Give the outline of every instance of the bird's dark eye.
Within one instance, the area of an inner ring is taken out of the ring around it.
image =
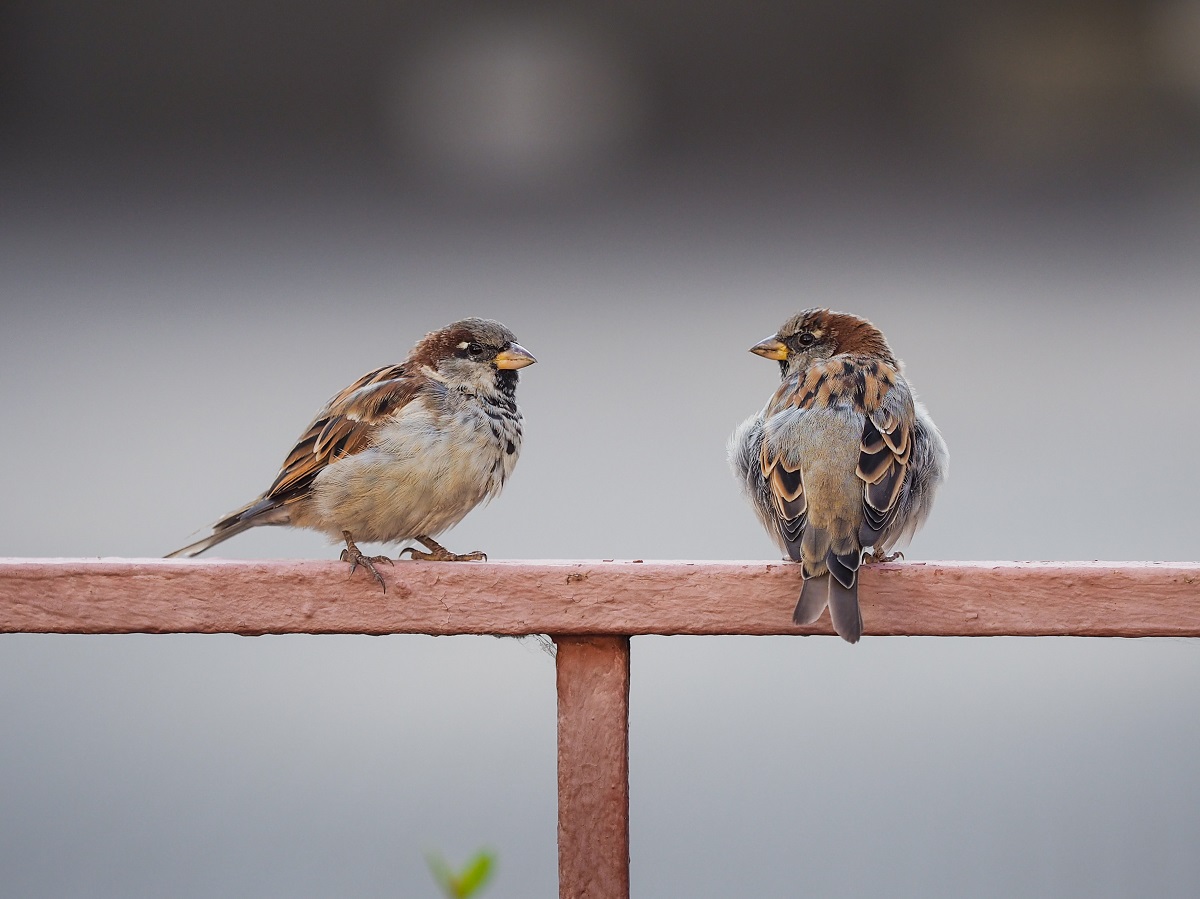
[[[477,342],[470,342],[467,348],[469,353],[473,356],[478,356],[482,354],[483,348],[481,344]]]
[[[809,346],[814,343],[815,339],[814,335],[809,332],[803,332],[798,335],[798,340],[801,345],[805,346]]]

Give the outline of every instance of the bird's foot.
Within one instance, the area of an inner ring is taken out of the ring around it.
[[[889,554],[885,554],[878,550],[873,550],[871,553],[864,553],[862,561],[866,564],[875,564],[892,562],[904,559],[904,554],[898,551]]]
[[[487,554],[478,551],[462,554],[453,553],[431,538],[424,536],[416,536],[416,540],[425,546],[428,552],[422,552],[408,546],[400,552],[400,557],[409,552],[413,560],[448,562],[487,561]]]
[[[386,594],[386,584],[383,578],[375,566],[376,563],[386,563],[392,566],[393,562],[389,557],[382,555],[368,557],[361,552],[348,531],[343,531],[342,535],[346,542],[346,548],[340,553],[340,559],[351,564],[351,576],[360,565],[366,569],[375,579]]]

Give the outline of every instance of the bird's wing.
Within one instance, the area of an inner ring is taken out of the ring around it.
[[[289,502],[305,494],[317,475],[332,462],[363,450],[369,446],[378,426],[416,396],[424,381],[418,374],[408,371],[403,363],[380,368],[367,374],[335,396],[316,417],[298,441],[284,463],[275,481],[263,497],[282,503]]]
[[[795,561],[801,561],[800,544],[807,518],[807,505],[801,473],[799,466],[792,468],[780,452],[773,452],[769,440],[762,439],[759,466],[773,505],[776,525],[790,557]]]
[[[875,545],[880,535],[895,517],[902,488],[907,476],[914,441],[915,407],[911,394],[902,380],[893,372],[892,384],[875,407],[866,409],[866,417],[856,474],[863,482],[863,520],[858,538],[863,546]]]

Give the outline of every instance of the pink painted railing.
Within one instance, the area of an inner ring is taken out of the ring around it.
[[[387,594],[366,576],[348,579],[345,565],[337,562],[0,559],[0,632],[55,633],[156,633],[548,634],[557,642],[560,897],[575,899],[624,899],[629,896],[628,759],[629,636],[641,635],[773,635],[832,634],[825,618],[815,627],[793,627],[790,614],[800,587],[799,567],[781,562],[502,562],[459,564],[406,562],[384,569]],[[861,588],[866,635],[975,636],[1200,636],[1200,563],[969,563],[891,563],[863,568]]]

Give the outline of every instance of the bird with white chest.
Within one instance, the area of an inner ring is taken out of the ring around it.
[[[522,416],[514,398],[520,369],[537,361],[502,323],[471,317],[425,335],[402,363],[373,370],[330,400],[298,440],[270,488],[255,500],[217,522],[210,535],[169,555],[193,557],[238,533],[255,526],[276,525],[310,528],[346,542],[342,559],[367,568],[382,586],[383,580],[374,563],[390,559],[363,555],[355,541],[393,543],[416,539],[428,550],[405,549],[415,558],[439,561],[466,561],[486,558],[483,553],[452,554],[433,539],[462,520],[474,507],[499,493],[515,467],[522,443]]]

